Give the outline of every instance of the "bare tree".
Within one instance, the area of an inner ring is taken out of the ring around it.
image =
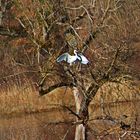
[[[121,84],[123,79],[132,80],[132,71],[128,64],[128,61],[134,53],[132,47],[134,43],[139,41],[139,32],[138,28],[139,23],[139,7],[136,2],[132,3],[131,1],[119,0],[108,0],[102,1],[98,0],[88,1],[76,1],[72,3],[71,1],[59,1],[55,0],[51,1],[40,0],[31,2],[30,6],[26,5],[19,0],[15,0],[15,3],[21,13],[22,14],[15,18],[18,20],[20,24],[26,32],[27,37],[35,46],[37,62],[40,73],[41,80],[39,83],[39,94],[44,95],[57,88],[64,87],[68,87],[72,89],[75,101],[76,112],[65,106],[76,118],[76,125],[75,140],[86,140],[86,132],[89,128],[88,124],[89,116],[88,108],[90,103],[93,99],[101,87],[108,82],[116,82],[117,84]],[[83,65],[77,62],[77,63],[70,66],[66,63],[57,63],[56,58],[65,51],[73,52],[74,48],[75,49],[85,54],[88,58],[90,62],[88,65]],[[42,53],[43,49],[46,53],[45,59]],[[134,6],[138,11],[133,10]]]

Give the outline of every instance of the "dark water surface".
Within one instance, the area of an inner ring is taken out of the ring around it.
[[[68,121],[74,121],[75,119],[72,114],[66,111],[56,110],[51,110],[53,111],[43,113],[39,113],[28,115],[20,116],[22,117],[2,118],[0,120],[0,140],[73,140],[74,136],[75,126],[71,125]],[[140,104],[139,100],[134,102],[120,103],[116,104],[116,103],[104,106],[104,108],[93,106],[90,107],[90,118],[89,125],[90,127],[93,131],[93,133],[88,132],[89,136],[88,137],[89,140],[96,140],[93,134],[97,135],[96,134],[104,135],[105,131],[109,129],[114,127],[119,128],[119,122],[123,121],[125,124],[130,125],[131,128],[136,130],[140,130]],[[113,140],[118,139],[118,136],[113,136],[108,139]],[[114,119],[103,119],[103,116],[110,116]],[[100,139],[104,139],[106,140],[109,138],[106,136],[104,136]],[[67,123],[62,123],[65,122]]]

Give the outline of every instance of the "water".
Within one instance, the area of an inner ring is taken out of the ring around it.
[[[59,111],[60,110],[56,111],[57,110],[49,112],[27,115],[20,117],[8,118],[4,119],[0,119],[0,140],[58,140],[62,139],[65,134],[69,128],[70,126],[69,124],[65,124],[61,123],[64,121],[68,121],[66,120],[67,118],[69,119],[70,121],[72,117],[70,115],[69,118],[68,118],[68,113],[67,112]],[[69,139],[69,135],[71,136],[73,135],[74,137],[74,129],[72,128],[67,136],[68,140]],[[60,122],[60,125],[55,123]]]
[[[0,140],[73,140],[74,136],[75,126],[71,125],[68,121],[74,121],[75,117],[67,111],[55,110],[51,110],[53,111],[43,113],[33,114],[17,117],[7,118],[9,117],[1,118],[0,121]],[[131,102],[114,104],[106,105],[105,107],[101,109],[100,107],[92,106],[90,108],[90,118],[89,125],[90,127],[93,131],[93,133],[89,131],[88,134],[88,139],[91,140],[95,140],[95,138],[94,134],[97,134],[103,136],[102,139],[106,139],[104,140],[111,139],[118,139],[118,135],[114,135],[109,137],[105,135],[105,132],[111,128],[120,126],[112,121],[105,119],[99,119],[99,117],[106,115],[110,116],[115,119],[119,122],[121,120],[130,125],[133,130],[140,130],[140,108],[139,110],[140,102],[138,101],[134,102]],[[128,116],[123,118],[124,114],[126,116]],[[67,122],[65,123],[62,122]]]

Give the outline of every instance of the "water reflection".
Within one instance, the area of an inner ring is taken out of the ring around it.
[[[134,133],[133,135],[136,139],[140,139],[140,111],[139,107],[140,105],[140,101],[132,101],[134,102],[130,102],[114,103],[108,104],[101,107],[91,106],[92,110],[90,114],[90,118],[92,121],[89,124],[92,129],[93,130],[94,130],[96,135],[101,136],[100,139],[101,140],[116,140],[120,139],[120,136],[124,134],[126,132],[127,135],[122,139],[124,140],[124,139],[128,140],[128,139],[132,140],[135,139],[129,136],[131,135],[127,134],[127,131],[131,133],[132,132],[138,132],[137,136],[136,137]],[[92,140],[97,139],[95,138],[93,139],[93,133],[92,136],[90,131],[89,137],[90,136],[89,140]],[[94,119],[94,118],[98,118],[96,119]],[[93,111],[94,110],[96,111]]]
[[[0,140],[63,140],[72,140],[74,139],[74,135],[75,127],[68,123],[64,124],[62,122],[66,122],[74,120],[74,117],[66,111],[55,110],[53,111],[43,113],[27,115],[21,117],[7,118],[1,118],[0,121]],[[111,121],[99,119],[95,120],[95,119],[92,120],[92,118],[97,118],[97,116],[103,116],[105,112],[105,114],[111,116],[116,119],[125,119],[126,124],[130,124],[131,126],[132,127],[138,129],[136,130],[140,130],[140,119],[140,115],[139,117],[140,112],[139,108],[140,102],[128,102],[130,103],[125,103],[113,104],[105,106],[103,110],[99,107],[93,106],[90,107],[91,113],[90,111],[90,116],[91,122],[90,120],[89,124],[92,130],[97,131],[94,133],[99,134],[101,134],[106,128],[106,130],[116,125],[116,124]],[[94,134],[88,133],[89,134],[88,139],[90,140],[95,139]],[[113,136],[112,140],[118,139],[118,137],[117,136]],[[123,115],[129,116],[126,118],[121,118],[122,114]],[[106,140],[108,139],[106,136],[105,138],[101,138]],[[60,124],[55,123],[57,122],[61,122]]]
[[[68,119],[68,113],[67,112],[57,111],[55,109],[55,111],[43,113],[28,115],[26,115],[22,117],[10,118],[4,119],[0,119],[0,140],[58,140],[62,139],[65,134],[69,128],[71,126],[68,124],[62,124],[58,125],[49,123],[52,122],[60,122],[67,120],[67,119],[71,120],[72,117],[70,115]],[[70,140],[69,137],[69,135],[74,136],[74,129],[72,126],[70,131],[69,129],[69,133],[66,137]]]

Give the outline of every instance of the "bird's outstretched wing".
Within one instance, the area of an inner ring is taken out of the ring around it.
[[[61,55],[57,58],[57,62],[66,61],[66,63],[69,57],[69,54],[67,53],[65,53]]]
[[[78,60],[83,64],[88,64],[89,62],[87,58],[81,53],[78,53]]]

